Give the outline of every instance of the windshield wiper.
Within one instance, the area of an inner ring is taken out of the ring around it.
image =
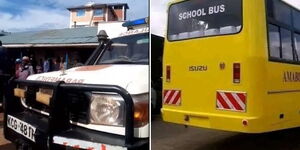
[[[106,61],[105,61],[100,64],[131,64],[136,63],[129,58],[125,56],[123,56],[119,57],[119,58]]]
[[[133,60],[125,56],[123,56],[119,57],[120,58],[104,61],[100,64],[146,64],[149,62],[146,60]]]
[[[116,64],[132,64],[136,62],[129,60],[123,60],[119,59],[121,60],[115,60],[111,63]]]

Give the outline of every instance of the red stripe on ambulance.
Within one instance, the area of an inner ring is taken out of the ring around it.
[[[217,109],[224,110],[238,111],[245,112],[246,110],[246,93],[234,92],[225,92],[217,91],[216,96],[217,99],[216,104]]]
[[[163,100],[164,104],[169,105],[180,105],[181,103],[181,91],[179,90],[164,90],[164,98]]]

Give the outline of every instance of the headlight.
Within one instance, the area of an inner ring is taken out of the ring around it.
[[[124,118],[125,114],[124,107],[124,102],[123,98],[119,95],[115,94],[98,94],[94,93],[91,97],[90,112],[90,122],[93,124],[109,125],[114,126],[124,126]]]
[[[125,124],[125,104],[124,100],[120,95],[114,94],[109,94],[95,93],[91,95],[90,114],[90,123],[93,124],[107,125],[114,126],[124,126]],[[132,95],[132,97],[134,104],[134,127],[141,127],[149,123],[149,93],[144,93],[146,94]]]

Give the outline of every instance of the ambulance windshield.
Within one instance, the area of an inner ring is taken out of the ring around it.
[[[112,39],[107,48],[97,63],[98,64],[148,64],[149,58],[149,37],[148,33],[142,33],[144,34],[139,34],[121,37],[113,39]]]

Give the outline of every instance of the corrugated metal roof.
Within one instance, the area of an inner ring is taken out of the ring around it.
[[[1,31],[0,32],[0,36],[4,36],[10,34],[9,32]]]
[[[3,45],[8,45],[13,44],[11,45],[22,44],[77,44],[84,43],[82,44],[91,43],[97,43],[97,27],[83,27],[81,28],[73,28],[49,30],[42,31],[26,32],[13,33],[5,36],[0,36],[0,40],[2,41]]]

